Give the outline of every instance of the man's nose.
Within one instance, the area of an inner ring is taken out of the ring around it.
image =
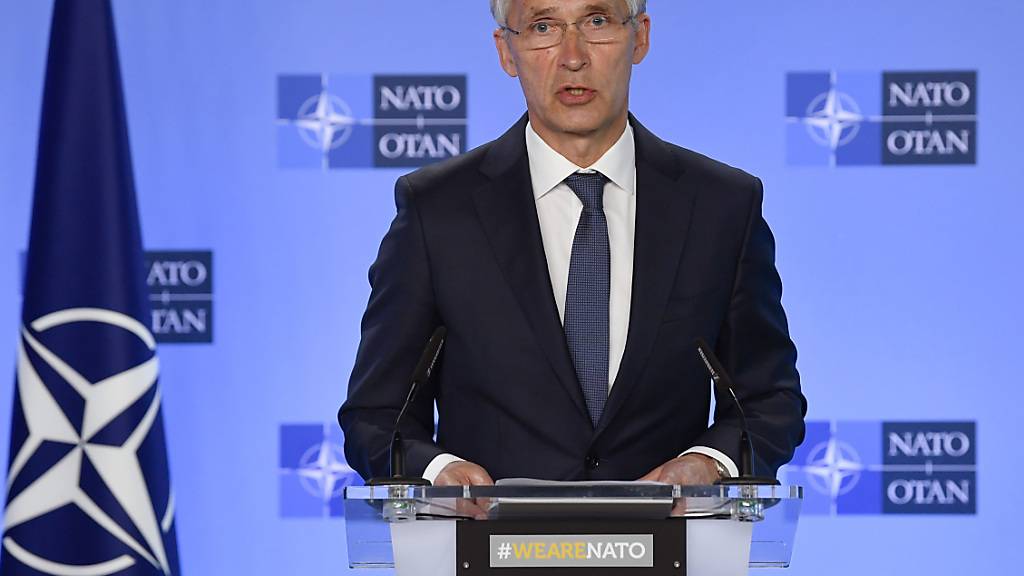
[[[572,71],[577,71],[585,67],[589,62],[589,46],[585,39],[576,26],[569,25],[565,31],[562,42],[559,46],[561,63],[562,66]]]

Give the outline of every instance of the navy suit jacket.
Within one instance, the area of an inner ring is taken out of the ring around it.
[[[339,412],[348,462],[364,477],[388,475],[390,437],[416,362],[436,325],[446,325],[449,338],[433,380],[420,391],[403,425],[408,473],[420,474],[434,457],[446,451],[483,466],[493,478],[528,477],[551,479],[636,479],[694,445],[712,446],[739,462],[739,416],[727,398],[718,398],[713,426],[708,427],[711,385],[693,343],[699,336],[711,344],[731,376],[747,415],[756,454],[755,473],[774,475],[803,439],[806,407],[795,365],[796,355],[781,302],[781,283],[774,262],[774,239],[761,213],[762,183],[749,174],[658,139],[630,116],[635,135],[637,184],[633,287],[627,340],[622,361],[598,426],[591,423],[570,357],[549,278],[525,151],[525,116],[502,137],[467,153],[400,178],[396,186],[397,214],[370,270],[371,295],[362,323],[362,335],[345,402]],[[435,440],[433,401],[439,413]]]

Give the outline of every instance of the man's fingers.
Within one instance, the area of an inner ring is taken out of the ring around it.
[[[469,472],[469,477],[472,485],[492,485],[495,483],[487,471],[483,468],[478,466],[473,467]]]
[[[488,486],[494,484],[493,480],[485,469],[475,464],[470,464],[465,467],[465,485]],[[467,515],[479,520],[486,520],[489,506],[489,500],[485,498],[475,498],[466,500],[460,499],[465,509]]]
[[[689,455],[676,458],[659,466],[638,480],[641,481],[654,481],[680,485],[699,485],[712,484],[717,478],[717,472],[708,458],[700,455]]]
[[[674,499],[672,509],[669,516],[676,517],[682,517],[686,515],[686,499],[684,498]]]
[[[462,479],[462,475],[457,471],[452,471],[445,469],[435,479],[433,484],[436,486],[446,486],[461,485],[465,483]]]
[[[456,501],[456,512],[459,516],[463,516],[481,520],[487,519],[487,515],[483,508],[473,499],[458,498]]]
[[[665,464],[662,476],[662,481],[680,485],[706,485],[713,484],[718,478],[717,470],[710,459],[701,455],[688,455],[673,460]]]
[[[485,469],[473,463],[460,461],[451,463],[445,467],[435,480],[434,485],[439,486],[464,485],[493,485],[494,482]]]

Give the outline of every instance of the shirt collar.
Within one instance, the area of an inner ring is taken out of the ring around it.
[[[569,175],[582,170],[593,170],[599,172],[630,195],[635,194],[635,145],[633,131],[628,123],[620,137],[613,146],[592,165],[588,167],[579,167],[549,146],[535,131],[529,122],[526,127],[526,145],[535,199],[539,199],[563,182]]]

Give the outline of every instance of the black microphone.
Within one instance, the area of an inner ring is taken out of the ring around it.
[[[754,462],[753,464],[754,451],[744,410],[734,390],[729,376],[711,349],[702,339],[698,338],[696,342],[697,350],[716,387],[731,398],[740,416],[741,429],[739,478],[722,478],[716,483],[726,485],[779,485],[780,483],[776,478],[755,476],[753,472]]]
[[[390,466],[391,476],[372,478],[367,482],[367,486],[396,485],[409,485],[430,486],[430,482],[423,478],[405,477],[405,461],[404,444],[400,430],[400,426],[421,385],[429,380],[443,347],[447,331],[444,326],[439,326],[434,331],[412,375],[410,388],[406,399],[396,419],[390,449]]]

